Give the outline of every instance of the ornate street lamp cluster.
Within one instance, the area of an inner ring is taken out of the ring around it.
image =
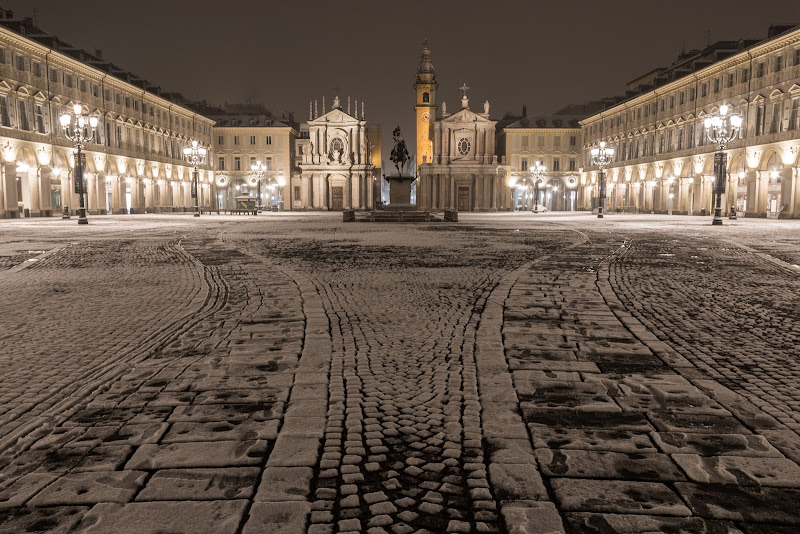
[[[197,140],[193,140],[191,146],[183,149],[185,159],[193,168],[191,192],[191,196],[194,200],[194,217],[200,217],[198,199],[198,166],[204,163],[207,153],[207,149],[200,146]]]
[[[709,115],[704,122],[708,139],[718,145],[718,151],[715,155],[714,159],[716,204],[714,217],[711,225],[722,225],[721,198],[725,191],[727,157],[724,151],[728,143],[737,138],[742,122],[742,116],[737,113],[730,113],[727,104],[719,107],[719,115]]]
[[[538,185],[542,178],[544,172],[546,168],[542,161],[537,161],[530,169],[534,186],[534,206],[533,213],[538,213],[538,191],[539,193]]]
[[[604,169],[613,160],[614,148],[610,147],[606,147],[606,143],[602,140],[598,146],[591,148],[591,156],[593,164],[599,166],[599,178],[598,176],[599,185],[598,189],[599,191],[598,218],[604,218],[603,211],[605,202],[606,190],[606,185]]]
[[[78,224],[88,224],[86,213],[84,197],[86,192],[84,186],[85,156],[82,152],[83,145],[94,138],[98,121],[97,117],[89,115],[80,104],[74,104],[73,111],[64,113],[60,117],[60,123],[66,137],[75,143],[77,150],[75,157],[75,193],[79,195]]]

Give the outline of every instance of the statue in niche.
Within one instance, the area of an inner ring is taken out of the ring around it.
[[[488,99],[487,99],[484,104],[484,113],[488,115],[490,106]]]
[[[406,163],[409,159],[409,155],[399,126],[397,126],[393,132],[394,147],[391,152],[390,159],[395,164],[398,174],[403,174]]]

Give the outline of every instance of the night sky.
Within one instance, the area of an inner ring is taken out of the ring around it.
[[[315,0],[297,1],[139,0],[132,2],[113,0],[2,0],[0,4],[20,16],[36,16],[39,26],[78,47],[103,50],[104,58],[168,90],[213,103],[253,101],[263,103],[276,114],[294,110],[296,120],[308,120],[308,100],[325,96],[328,107],[337,92],[346,104],[347,95],[366,102],[366,120],[382,124],[386,155],[393,127],[399,123],[411,148],[414,137],[414,80],[422,41],[428,37],[439,84],[437,104],[446,99],[450,110],[458,109],[461,83],[468,83],[471,108],[483,112],[482,103],[489,98],[493,120],[508,112],[519,114],[524,103],[531,114],[552,112],[565,105],[623,93],[626,82],[654,68],[670,64],[682,49],[703,48],[710,41],[765,38],[769,24],[800,22],[800,4],[795,0],[772,0],[759,4],[748,1],[674,0],[670,1],[630,0],[599,2],[551,1],[406,0],[395,2],[383,0],[322,2]]]

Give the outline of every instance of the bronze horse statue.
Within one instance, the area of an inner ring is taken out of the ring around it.
[[[394,147],[391,152],[390,157],[391,161],[394,162],[396,168],[399,175],[402,175],[404,171],[406,163],[409,159],[409,155],[399,127],[398,125],[393,132]]]

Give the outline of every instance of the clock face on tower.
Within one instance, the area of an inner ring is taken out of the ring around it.
[[[426,123],[429,122],[430,118],[430,114],[428,112],[424,112],[421,116],[421,120]]]

